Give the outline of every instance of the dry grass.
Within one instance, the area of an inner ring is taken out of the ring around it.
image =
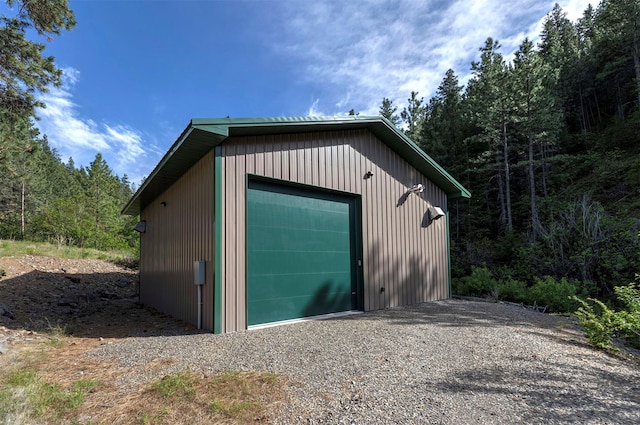
[[[252,424],[268,422],[271,407],[285,400],[282,379],[270,373],[254,372],[228,372],[211,376],[203,376],[188,370],[131,388],[117,385],[124,373],[132,373],[114,364],[99,362],[83,355],[87,351],[106,341],[63,337],[51,340],[58,342],[40,344],[36,347],[16,347],[0,358],[0,424],[31,423],[71,424],[79,423],[88,424]],[[162,359],[147,367],[156,368],[171,363],[172,359]]]

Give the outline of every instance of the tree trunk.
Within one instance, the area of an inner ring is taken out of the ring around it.
[[[496,167],[498,171],[498,187],[499,191],[500,213],[499,221],[502,229],[507,222],[507,216],[506,212],[504,187],[502,175],[503,170],[500,161],[499,155],[496,151]]]
[[[528,171],[530,191],[531,216],[532,222],[532,238],[535,242],[537,238],[537,231],[539,224],[539,220],[536,203],[535,179],[534,166],[534,159],[533,138],[531,134],[528,137],[529,141],[528,158],[529,162]]]
[[[509,165],[508,148],[507,129],[506,122],[503,122],[503,154],[504,162],[505,184],[506,214],[507,212],[507,228],[510,233],[513,230],[512,217],[511,199],[510,192],[510,172]]]
[[[638,105],[640,108],[640,43],[637,37],[634,37],[633,44],[633,56],[635,72],[636,80],[636,85]]]
[[[456,227],[455,239],[457,243],[460,239],[460,213],[458,200],[456,200],[455,208],[456,226]]]
[[[549,156],[549,145],[545,142],[542,146],[542,179],[543,195],[546,199],[548,195],[547,186],[547,159]]]
[[[579,88],[580,109],[581,125],[583,134],[587,132],[589,130],[589,126],[587,122],[588,116],[585,112],[584,97],[583,99],[582,87]]]
[[[21,233],[22,239],[24,239],[25,233],[25,200],[26,184],[23,180],[21,190]]]
[[[595,104],[597,112],[598,118],[598,124],[599,126],[602,122],[601,110],[600,112],[600,110],[598,97],[596,92],[594,89],[594,94]]]

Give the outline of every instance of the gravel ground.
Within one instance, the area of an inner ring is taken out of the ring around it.
[[[382,424],[555,423],[640,424],[640,368],[633,362],[592,349],[571,320],[538,313],[510,305],[456,300],[449,300],[401,308],[223,335],[188,333],[176,328],[174,336],[169,328],[162,335],[140,336],[117,340],[89,353],[93,357],[117,362],[129,371],[119,384],[134,387],[142,381],[189,368],[206,375],[225,370],[257,370],[274,372],[286,378],[288,398],[273,414],[273,424]]]

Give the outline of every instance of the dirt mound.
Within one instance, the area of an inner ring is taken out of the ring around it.
[[[184,329],[186,325],[138,304],[138,293],[139,283],[137,270],[125,268],[106,261],[85,259],[76,260],[26,255],[22,257],[0,257],[0,269],[4,270],[5,276],[0,277],[0,340],[31,339],[41,332],[59,332],[79,337],[89,337],[104,338],[156,334],[177,326]]]

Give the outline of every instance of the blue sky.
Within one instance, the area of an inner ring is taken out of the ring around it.
[[[365,1],[257,0],[247,1],[195,0],[69,0],[78,26],[47,43],[45,54],[55,56],[57,65],[65,71],[64,85],[41,96],[48,108],[37,111],[41,119],[36,123],[65,161],[72,156],[77,167],[87,165],[100,151],[116,175],[127,175],[135,184],[148,175],[192,118],[221,117],[262,117],[346,114],[351,108],[364,115],[376,114],[383,97],[389,97],[401,109],[413,89],[426,99],[431,97],[448,69],[453,68],[463,83],[487,36],[499,40],[507,57],[527,37],[537,39],[544,16],[552,9],[555,1],[531,0]],[[584,0],[559,0],[571,20],[579,18],[589,2]]]

